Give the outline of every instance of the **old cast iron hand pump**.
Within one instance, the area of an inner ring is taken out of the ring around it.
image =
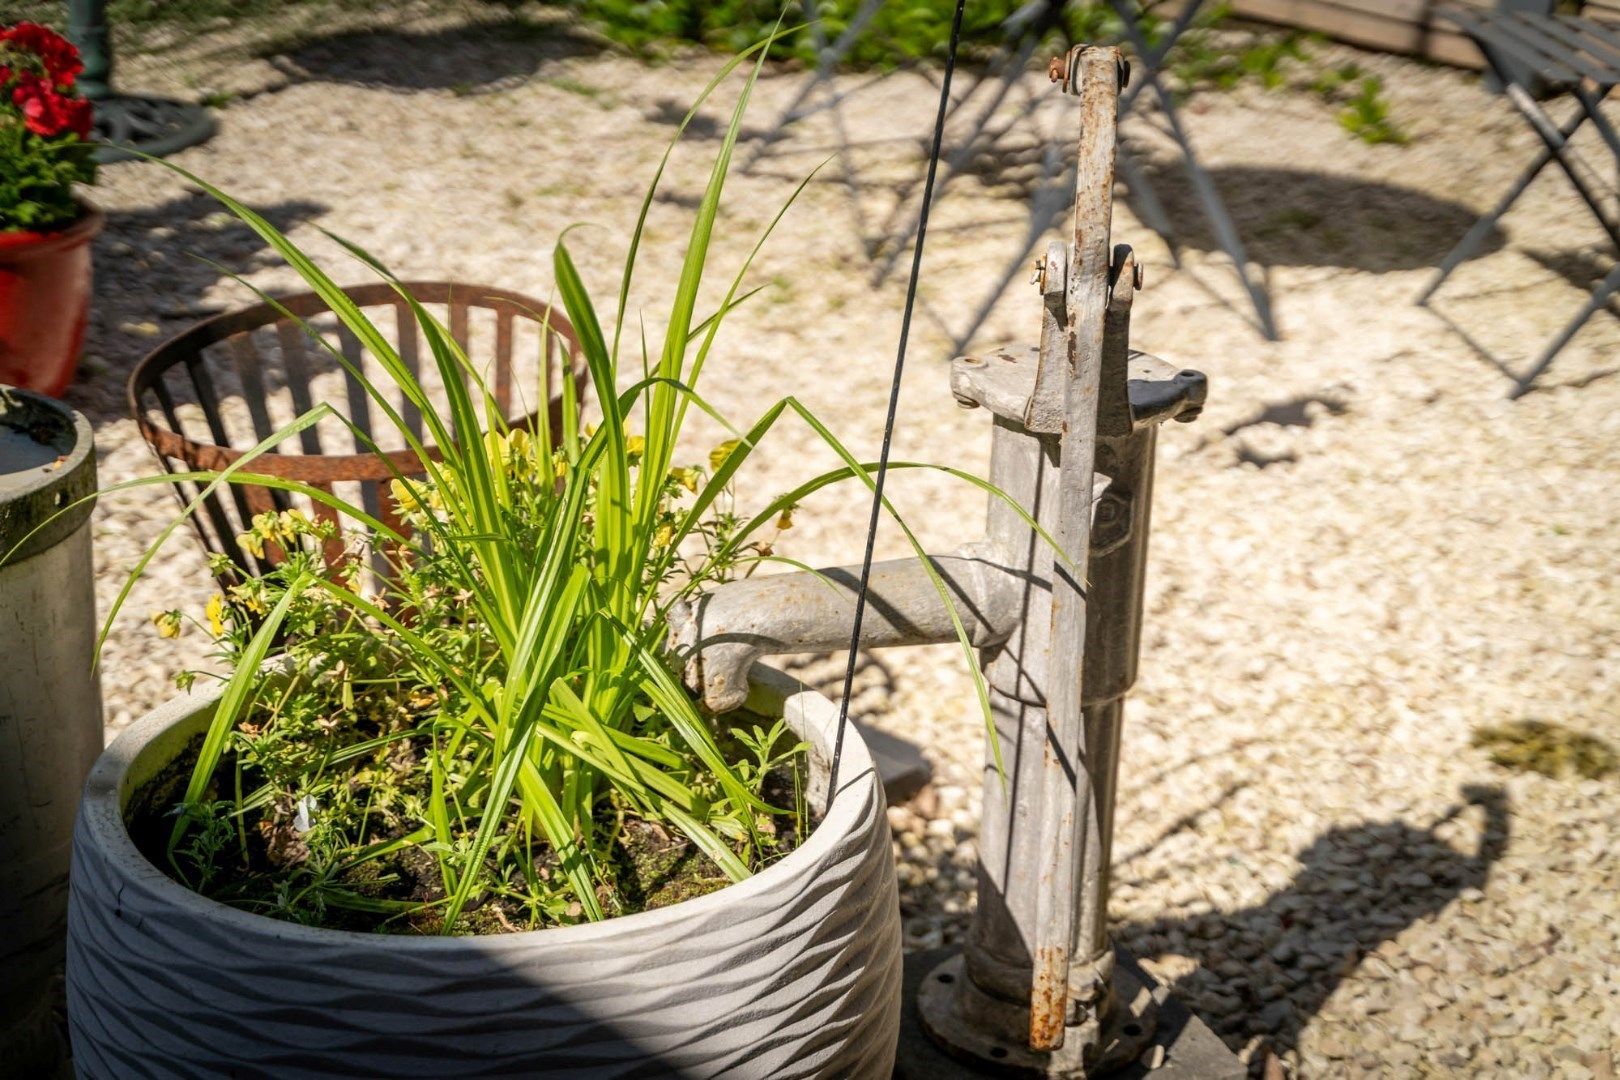
[[[950,388],[960,404],[988,409],[995,422],[989,479],[1028,511],[1069,555],[1060,560],[1015,509],[992,497],[987,536],[933,562],[981,658],[1006,773],[1004,782],[987,747],[979,848],[978,904],[965,945],[924,979],[918,1003],[926,1027],[955,1055],[1035,1075],[1092,1076],[1132,1060],[1152,1035],[1154,998],[1115,963],[1105,923],[1122,704],[1136,671],[1157,425],[1168,419],[1192,420],[1204,404],[1205,378],[1128,349],[1130,305],[1141,279],[1131,251],[1110,238],[1118,96],[1129,70],[1116,48],[1079,46],[1053,64],[1052,77],[1081,102],[1073,241],[1051,243],[1039,270],[1044,319],[1039,344],[954,360]],[[750,665],[762,655],[847,647],[860,572],[858,566],[738,581],[718,587],[676,614],[676,647],[687,659],[687,678],[716,711],[742,705]],[[865,648],[954,641],[951,616],[918,559],[901,559],[872,566],[859,644]]]

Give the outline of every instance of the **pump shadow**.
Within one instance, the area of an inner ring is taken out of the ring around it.
[[[1198,969],[1175,980],[1172,988],[1235,1049],[1255,1036],[1266,1036],[1278,1050],[1296,1048],[1301,1031],[1366,956],[1413,924],[1438,913],[1467,889],[1483,887],[1495,862],[1504,854],[1510,839],[1510,805],[1501,787],[1480,785],[1464,788],[1461,800],[1430,827],[1416,827],[1400,820],[1329,829],[1300,854],[1301,869],[1291,884],[1253,908],[1114,926],[1113,939],[1138,957],[1177,953],[1198,962]],[[1465,856],[1435,834],[1441,825],[1469,811],[1478,806],[1484,814],[1483,838],[1476,853]],[[1247,969],[1240,975],[1221,974],[1216,967],[1236,963]]]
[[[1195,970],[1170,980],[1172,992],[1236,1050],[1256,1036],[1265,1036],[1277,1052],[1297,1047],[1300,1033],[1362,960],[1410,926],[1441,911],[1466,889],[1481,888],[1509,843],[1511,810],[1502,788],[1482,785],[1464,788],[1460,800],[1431,825],[1422,828],[1399,820],[1328,829],[1299,854],[1300,870],[1288,886],[1252,906],[1235,911],[1112,924],[1110,938],[1131,955],[1151,961],[1175,954],[1197,963]],[[1441,825],[1477,807],[1483,816],[1482,841],[1474,854],[1462,854],[1436,834]],[[1193,827],[1196,813],[1178,822],[1145,848],[1123,853],[1116,861],[1116,880],[1130,875],[1118,873],[1170,835]],[[900,887],[903,914],[931,907],[932,884]],[[964,913],[948,920],[946,942],[963,938],[970,916]],[[1000,895],[979,896],[979,908],[1006,904]],[[1245,970],[1236,976],[1217,970],[1235,962]],[[949,859],[941,857],[940,873],[948,873]],[[1219,803],[1234,794],[1230,788],[1216,798]]]

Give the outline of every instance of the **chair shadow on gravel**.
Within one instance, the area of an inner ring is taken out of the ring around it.
[[[436,30],[372,29],[346,31],[285,46],[268,59],[294,82],[333,82],[405,92],[447,90],[460,94],[490,93],[512,88],[531,79],[546,62],[600,53],[601,45],[559,21],[513,17]]]
[[[1506,794],[1496,786],[1468,786],[1459,802],[1433,826],[1422,828],[1395,821],[1328,830],[1300,854],[1301,869],[1290,886],[1249,909],[1123,925],[1115,929],[1114,939],[1137,956],[1171,952],[1190,956],[1200,967],[1176,982],[1173,990],[1234,1047],[1262,1034],[1280,1049],[1297,1047],[1300,1032],[1363,958],[1416,922],[1432,917],[1469,888],[1481,888],[1509,842],[1510,808]],[[1463,855],[1436,835],[1436,827],[1474,808],[1484,812],[1483,840],[1474,855]]]
[[[86,361],[65,399],[95,426],[128,418],[124,383],[138,360],[171,335],[223,309],[202,301],[210,289],[231,273],[247,274],[280,260],[258,235],[204,193],[192,191],[155,206],[132,211],[107,211],[104,229],[95,242],[94,294],[84,350]],[[328,207],[312,201],[292,200],[252,207],[283,232],[324,215]]]

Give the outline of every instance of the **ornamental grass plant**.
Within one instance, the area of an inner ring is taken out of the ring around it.
[[[610,318],[604,321],[583,284],[564,234],[553,253],[557,300],[578,334],[598,415],[590,424],[571,380],[561,379],[561,424],[539,411],[534,429],[509,427],[493,394],[451,335],[363,250],[347,250],[400,289],[441,378],[448,403],[439,408],[388,340],[305,253],[246,205],[188,175],[276,249],[371,354],[426,426],[420,439],[381,387],[329,346],[420,463],[419,479],[396,472],[391,486],[410,534],[321,489],[252,472],[254,458],[334,412],[318,405],[220,472],[153,477],[137,484],[196,480],[202,490],[138,564],[107,622],[158,548],[219,484],[236,481],[293,493],[368,527],[393,569],[379,589],[363,586],[372,555],[336,533],[328,515],[262,513],[239,541],[254,551],[279,551],[280,565],[217,596],[200,619],[230,669],[211,723],[183,771],[147,786],[130,828],[153,861],[202,894],[272,916],[327,926],[414,933],[502,932],[596,920],[679,900],[744,878],[788,853],[809,830],[806,750],[779,719],[706,716],[681,682],[681,659],[667,654],[670,605],[779,557],[771,545],[802,499],[841,480],[871,482],[871,471],[792,396],[776,402],[746,429],[731,424],[699,393],[699,380],[726,315],[748,297],[742,282],[785,205],[755,243],[712,314],[696,309],[737,135],[768,41],[727,63],[683,120],[640,206]],[[655,346],[629,322],[628,302],[647,215],[671,150],[702,103],[749,55],[755,56],[693,215],[663,339]],[[742,508],[733,480],[783,417],[802,420],[844,463],[751,510]],[[679,461],[680,435],[693,408],[713,417],[734,435],[698,462]],[[335,574],[321,555],[334,540],[351,546]],[[177,634],[186,616],[159,614],[159,631]],[[550,400],[544,365],[535,400]]]

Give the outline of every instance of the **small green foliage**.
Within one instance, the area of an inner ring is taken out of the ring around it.
[[[1295,33],[1258,35],[1237,49],[1216,41],[1204,31],[1215,24],[1212,18],[1184,35],[1171,59],[1170,71],[1186,90],[1205,88],[1231,90],[1246,82],[1254,81],[1269,91],[1286,86],[1291,66],[1307,59],[1305,36]]]
[[[1350,98],[1339,114],[1339,123],[1346,131],[1368,144],[1387,144],[1404,145],[1410,138],[1390,120],[1388,101],[1383,97],[1381,80],[1369,75],[1361,80],[1358,91]]]
[[[547,0],[551,4],[575,10],[595,29],[617,43],[643,56],[664,57],[681,44],[697,44],[729,53],[738,50],[772,31],[784,9],[778,0]],[[944,57],[954,6],[934,0],[892,0],[881,5],[854,42],[846,58],[852,67],[887,70],[911,61]],[[980,0],[967,6],[962,35],[966,55],[986,57],[1005,41],[1004,22],[1026,5],[1019,0]],[[846,30],[861,7],[861,0],[820,0],[789,11],[781,25],[791,26],[819,16],[827,40],[835,40]],[[1110,27],[1117,29],[1117,19],[1106,5],[1068,5],[1058,35],[1070,41],[1104,40]],[[782,40],[785,54],[807,64],[816,62],[814,38],[806,28],[790,31]]]
[[[1368,74],[1358,65],[1352,62],[1323,70],[1309,83],[1311,91],[1328,103],[1342,106],[1337,114],[1340,127],[1365,143],[1404,145],[1410,137],[1390,119],[1387,99],[1383,95],[1383,87],[1380,78]]]
[[[1603,740],[1556,724],[1534,720],[1523,720],[1500,725],[1480,727],[1473,734],[1472,745],[1487,751],[1493,763],[1506,768],[1556,778],[1573,774],[1586,779],[1602,779],[1620,769],[1620,753]]]
[[[81,210],[73,196],[74,184],[91,181],[94,176],[94,164],[90,158],[91,145],[75,141],[47,141],[19,126],[0,126],[0,231],[13,230],[42,231],[70,224],[80,216]]]
[[[548,85],[565,92],[586,98],[606,108],[612,107],[616,100],[610,92],[602,88],[568,76],[554,76],[541,80]]]
[[[175,847],[170,854],[172,866],[185,882],[199,891],[207,891],[218,871],[218,857],[230,846],[236,834],[230,818],[235,809],[229,801],[214,801],[203,803],[185,804],[174,808],[173,813],[182,820],[186,835],[186,842]]]

